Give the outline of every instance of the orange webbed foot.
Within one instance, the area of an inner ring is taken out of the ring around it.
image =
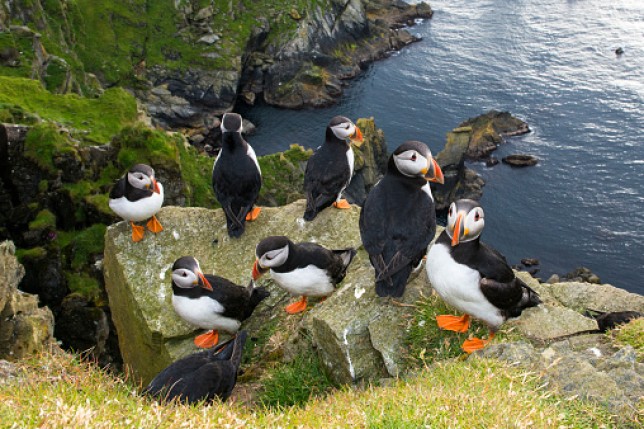
[[[340,209],[350,209],[351,207],[351,206],[346,199],[342,199],[333,203],[333,207]]]
[[[213,347],[217,344],[219,340],[219,336],[218,331],[212,330],[204,334],[200,335],[194,338],[194,343],[197,347],[202,348],[209,348]]]
[[[162,226],[156,217],[156,216],[153,215],[149,220],[146,225],[149,230],[154,233],[158,233],[164,230]]]
[[[142,226],[137,225],[132,222],[129,223],[131,223],[132,231],[132,238],[133,242],[138,242],[142,240],[144,238],[145,228]]]
[[[251,210],[246,216],[246,221],[250,221],[248,222],[254,221],[257,219],[261,211],[261,207],[255,207],[251,209]]]
[[[436,316],[437,324],[441,329],[464,333],[469,329],[470,318],[467,314],[460,317],[451,315],[442,315]]]
[[[291,304],[285,307],[285,311],[289,314],[296,314],[305,311],[307,307],[307,299],[304,295],[301,300]]]
[[[472,338],[467,340],[463,343],[462,348],[466,353],[471,353],[477,350],[484,348],[494,337],[494,333],[490,333],[487,340],[476,338]]]

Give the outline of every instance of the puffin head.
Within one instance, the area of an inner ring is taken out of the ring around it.
[[[393,152],[392,157],[396,169],[405,176],[412,177],[421,177],[428,181],[444,184],[444,177],[441,168],[432,156],[431,152],[427,145],[418,141],[406,141]]]
[[[181,288],[188,289],[196,287],[201,287],[208,290],[213,290],[211,284],[205,277],[196,258],[189,256],[185,256],[176,260],[172,268],[172,282]]]
[[[256,247],[256,260],[253,266],[252,276],[254,281],[256,280],[271,268],[277,267],[282,265],[287,261],[289,254],[289,250],[291,242],[286,236],[269,236],[262,240]]]
[[[343,116],[336,116],[332,118],[327,127],[327,135],[330,131],[337,139],[347,142],[345,143],[356,142],[362,143],[363,137],[361,130],[349,119]]]
[[[468,242],[477,239],[480,235],[484,227],[484,211],[478,202],[470,199],[460,199],[451,204],[448,211],[447,227],[446,229],[448,236],[452,239],[451,244],[455,246],[462,242]]]
[[[242,133],[242,116],[236,113],[225,113],[222,118],[220,126],[222,133],[231,132],[235,132]]]
[[[155,173],[153,168],[145,164],[136,164],[128,170],[127,177],[128,183],[135,188],[145,190],[151,190],[156,193],[160,193],[160,189],[157,181],[155,178]]]

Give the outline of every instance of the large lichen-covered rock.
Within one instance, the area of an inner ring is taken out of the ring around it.
[[[23,293],[16,288],[18,284],[24,275],[24,268],[18,262],[15,256],[15,248],[12,242],[6,241],[0,244],[0,359],[19,359],[30,354],[40,351],[44,347],[50,344],[53,338],[53,315],[47,307],[38,308],[38,296]]]
[[[458,126],[462,129],[469,128],[469,132],[470,136],[468,149],[466,154],[469,159],[477,160],[488,157],[492,151],[496,150],[498,144],[502,143],[504,136],[512,136],[524,134],[530,131],[527,123],[513,116],[507,112],[499,112],[491,109],[488,113],[466,120]]]
[[[158,235],[147,233],[143,241],[133,244],[129,225],[123,222],[110,226],[106,231],[104,268],[105,280],[113,318],[117,330],[124,363],[131,368],[136,376],[146,382],[172,361],[195,350],[192,339],[198,332],[194,327],[184,322],[175,314],[171,304],[170,268],[176,259],[185,255],[193,255],[198,259],[204,272],[217,274],[244,286],[249,282],[256,244],[263,238],[270,235],[286,235],[295,241],[314,241],[331,248],[357,247],[360,243],[358,228],[358,207],[347,210],[326,209],[312,222],[304,222],[301,218],[304,212],[305,202],[301,200],[280,208],[265,208],[257,221],[248,224],[244,235],[239,239],[228,238],[223,212],[219,209],[164,207],[157,216],[165,229]]]

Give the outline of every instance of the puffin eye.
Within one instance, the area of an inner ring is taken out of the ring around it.
[[[416,161],[417,157],[415,153],[414,153],[411,158],[412,161]]]
[[[453,212],[451,205],[448,212],[448,216],[452,216]]]
[[[475,214],[474,219],[477,223],[480,219],[480,213],[478,211]]]
[[[187,273],[184,271],[182,274],[183,277],[187,277]]]

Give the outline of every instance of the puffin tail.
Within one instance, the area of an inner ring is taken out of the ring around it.
[[[376,292],[378,296],[383,297],[401,298],[404,292],[413,266],[409,265],[396,272],[390,277],[386,277],[376,282]]]
[[[513,308],[509,309],[507,312],[508,317],[516,317],[520,316],[523,310],[531,307],[535,307],[542,303],[542,301],[539,296],[538,293],[531,288],[524,282],[520,278],[515,278],[515,280],[522,288],[522,297],[518,304]]]
[[[242,354],[247,337],[247,331],[241,330],[236,336],[233,343],[232,352],[230,359],[231,364],[236,368],[238,368],[241,362]]]

